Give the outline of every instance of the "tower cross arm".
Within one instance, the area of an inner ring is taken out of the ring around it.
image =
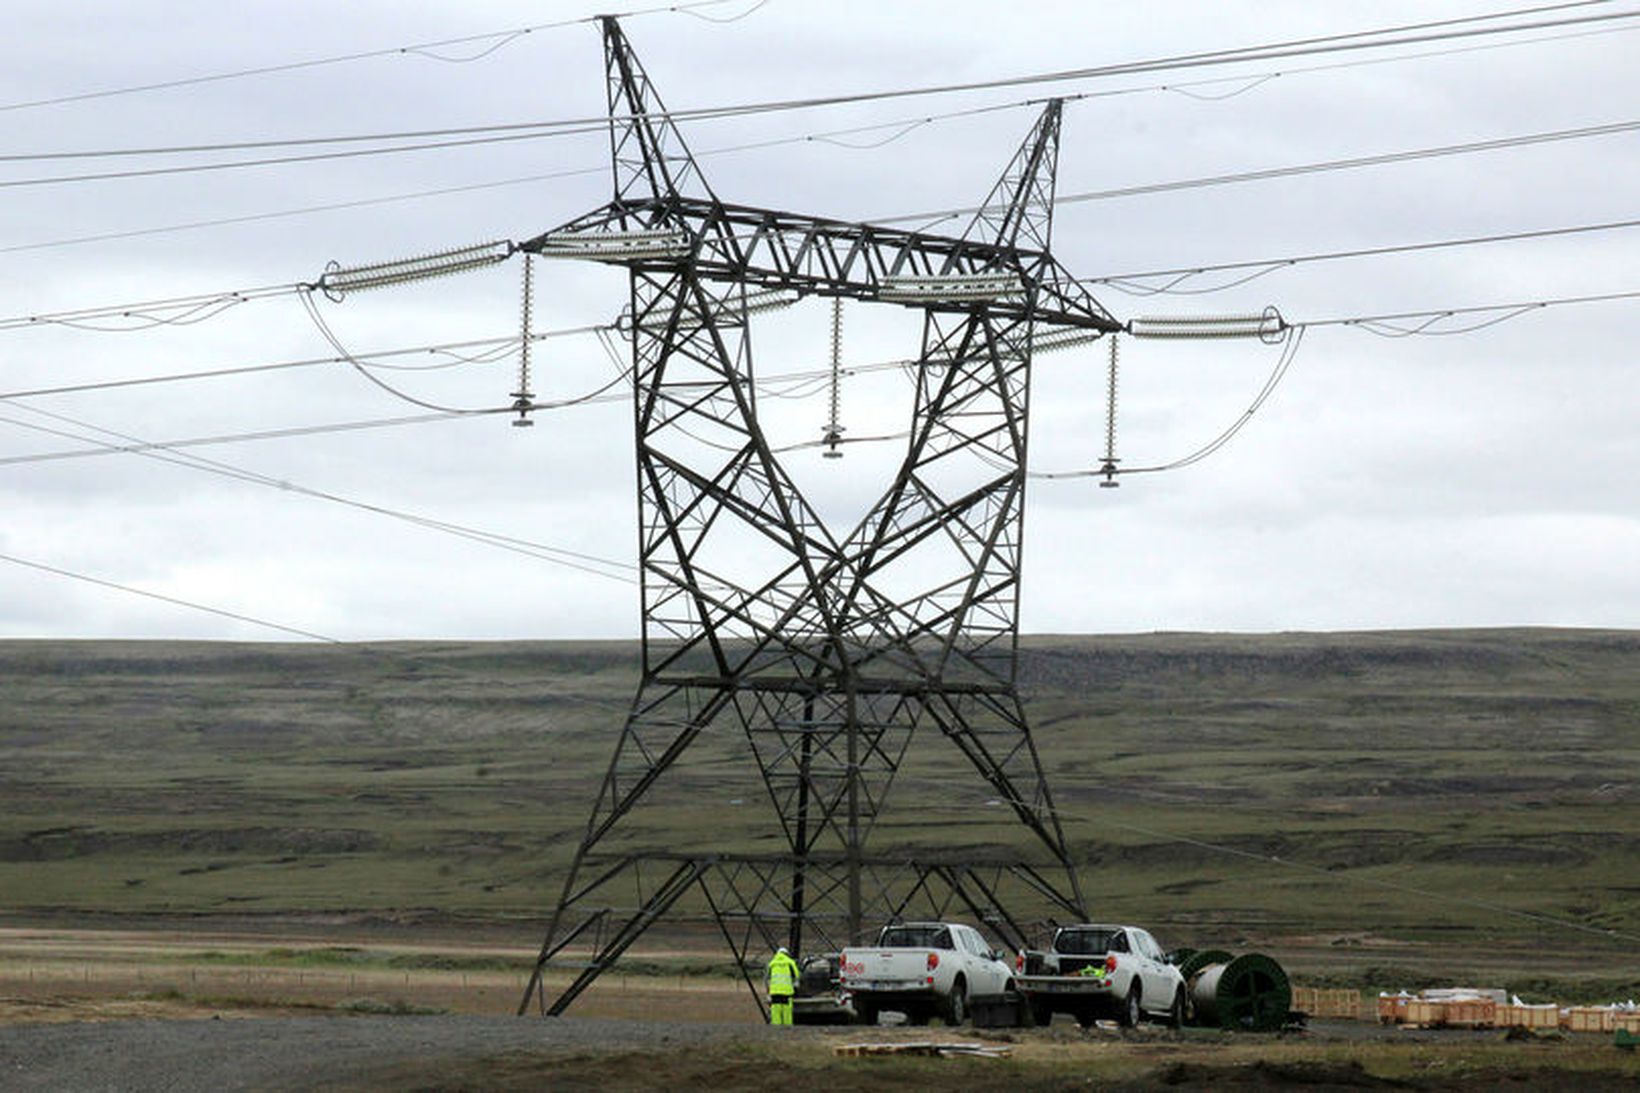
[[[525,252],[579,257],[628,266],[687,263],[701,279],[822,296],[902,303],[932,310],[967,312],[979,309],[996,316],[1106,332],[1121,330],[1121,325],[1045,251],[992,242],[805,215],[706,199],[674,196],[667,199],[613,202],[520,244]]]

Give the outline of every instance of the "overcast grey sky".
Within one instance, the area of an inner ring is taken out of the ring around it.
[[[1102,490],[1088,479],[1031,482],[1022,619],[1030,633],[1640,624],[1636,308],[1633,300],[1543,309],[1474,333],[1388,338],[1339,324],[1310,328],[1282,385],[1234,441],[1204,463]],[[339,364],[0,401],[0,554],[341,639],[633,636],[639,611],[632,585],[329,500],[278,483],[629,564],[636,552],[630,405],[618,399],[540,414],[532,430],[482,417],[187,448],[219,473],[129,453],[17,461],[126,437],[166,441],[423,414]],[[700,121],[684,131],[723,199],[862,221],[969,205],[981,199],[1036,116],[1034,104],[840,136],[837,131],[1068,94],[1059,193],[1074,194],[1636,120],[1636,19],[1402,47]],[[596,116],[604,111],[600,37],[588,24],[236,78],[39,105],[33,102],[579,19],[599,9],[584,3],[12,3],[0,52],[0,151],[8,155],[373,133]],[[608,200],[607,143],[595,133],[263,167],[40,185],[24,180],[281,154],[277,151],[0,162],[0,318],[313,280],[332,258],[351,264],[536,233]],[[1334,3],[771,2],[743,2],[630,18],[627,33],[669,107],[676,109],[993,79],[1510,10],[1501,2]],[[1081,278],[1635,219],[1640,140],[1631,131],[1482,153],[1061,205],[1054,232],[1059,258]],[[1253,312],[1275,304],[1292,323],[1640,290],[1633,228],[1294,266],[1220,292],[1142,298],[1094,285],[1116,316]],[[295,297],[282,294],[191,324],[112,333],[54,325],[0,330],[0,393],[331,356]],[[1166,462],[1210,440],[1247,409],[1281,351],[1258,343],[1123,341],[1119,451],[1129,467]],[[484,272],[320,304],[326,322],[355,353],[518,334],[519,261]],[[279,639],[280,633],[0,561],[0,636]],[[1085,468],[1103,447],[1104,343],[1040,358],[1034,370],[1033,469]],[[607,323],[625,303],[619,270],[537,262],[536,329]],[[874,499],[897,456],[886,442],[826,462],[812,449],[789,457],[799,482],[839,524]],[[419,400],[492,408],[514,390],[514,357],[378,375]],[[814,369],[827,361],[828,307],[813,302],[753,327],[759,375]],[[537,345],[534,390],[545,401],[605,386],[616,373],[596,338],[581,334]],[[845,363],[888,361],[917,351],[915,315],[899,308],[847,308]],[[841,414],[853,437],[901,430],[911,409],[904,378],[888,372],[848,380]],[[824,390],[764,401],[776,444],[814,439],[826,417]],[[1535,19],[1640,10],[1620,2],[1540,14]],[[1212,274],[1179,287],[1209,289],[1231,278]],[[730,151],[800,134],[817,139]]]

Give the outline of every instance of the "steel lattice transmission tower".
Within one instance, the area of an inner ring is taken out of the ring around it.
[[[559,1013],[638,937],[691,892],[709,908],[739,961],[776,943],[838,945],[896,914],[961,906],[1016,943],[1024,929],[1006,907],[1008,890],[1072,916],[1084,913],[1080,885],[1015,686],[1031,351],[1042,327],[1069,328],[1091,340],[1120,326],[1051,256],[1049,235],[1062,106],[1050,101],[964,234],[954,238],[725,203],[713,192],[614,18],[602,19],[614,178],[614,200],[520,246],[529,253],[587,257],[629,269],[643,617],[642,679],[587,820],[520,1012],[537,996],[546,1012]],[[859,524],[837,535],[824,524],[773,453],[757,419],[747,318],[763,291],[899,303],[924,312],[911,436],[899,472]],[[755,857],[684,847],[662,855],[608,854],[606,840],[705,730],[744,733],[786,843],[783,852]],[[1046,862],[872,858],[866,844],[911,739],[918,730],[950,741],[1031,834]],[[575,980],[548,1006],[542,973],[550,961],[577,969]]]

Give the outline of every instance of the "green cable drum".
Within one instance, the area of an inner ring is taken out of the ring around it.
[[[1233,959],[1232,954],[1223,950],[1205,949],[1203,950],[1192,950],[1179,964],[1180,973],[1187,983],[1200,971],[1212,964],[1227,963]]]
[[[1190,987],[1196,1023],[1232,1030],[1273,1031],[1281,1028],[1291,1007],[1291,988],[1284,970],[1276,961],[1262,954],[1253,953],[1203,967]]]

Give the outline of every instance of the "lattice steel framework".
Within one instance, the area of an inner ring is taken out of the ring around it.
[[[897,914],[962,907],[1016,943],[1024,930],[1003,905],[1023,895],[1073,916],[1083,913],[1080,885],[1015,686],[1031,342],[1042,324],[1108,334],[1120,326],[1049,253],[1061,107],[1050,101],[964,234],[955,238],[728,204],[714,194],[614,18],[602,19],[615,187],[612,202],[521,245],[526,252],[579,254],[629,268],[643,621],[642,680],[594,802],[520,1011],[535,997],[557,1014],[688,891],[705,900],[737,959],[773,943],[837,945]],[[911,436],[894,480],[857,526],[838,536],[827,528],[777,459],[758,423],[748,331],[749,289],[900,303],[924,311]],[[663,856],[600,856],[609,836],[706,729],[730,727],[745,733],[788,850],[761,858],[699,851]],[[1047,853],[1049,868],[962,860],[887,861],[864,848],[913,735],[920,728],[950,740]],[[548,1006],[541,972],[583,944],[590,951],[573,983]]]

